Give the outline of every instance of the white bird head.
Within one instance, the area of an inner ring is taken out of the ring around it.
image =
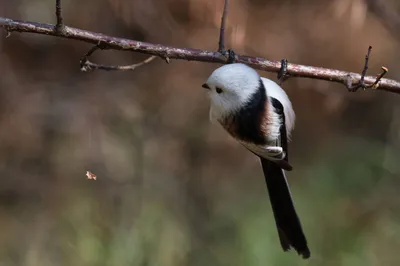
[[[260,85],[260,77],[256,71],[244,64],[238,63],[233,64],[227,64],[215,70],[210,76],[207,81],[203,86],[204,88],[208,89],[208,93],[211,100],[211,113],[212,119],[228,114],[242,107],[250,100],[252,95],[257,91]]]

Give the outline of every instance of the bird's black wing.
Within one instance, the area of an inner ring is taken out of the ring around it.
[[[282,123],[280,127],[280,134],[277,145],[278,146],[282,147],[282,148],[285,153],[285,157],[282,159],[288,163],[289,163],[288,154],[288,142],[286,124],[285,116],[284,112],[284,108],[281,102],[275,98],[271,97],[270,97],[272,105],[274,108],[276,113],[280,116]]]
[[[301,224],[296,212],[291,195],[289,186],[287,182],[285,174],[279,163],[273,162],[261,157],[260,158],[261,162],[268,190],[270,199],[282,248],[285,252],[292,247],[305,258],[310,257],[310,253],[305,236],[303,232]],[[276,98],[270,98],[275,111],[281,116],[282,121],[282,125],[280,129],[280,136],[278,145],[282,148],[285,153],[284,159],[282,160],[288,164],[288,143],[284,111],[282,104]]]
[[[288,149],[288,142],[284,111],[283,106],[277,99],[271,97],[271,102],[275,110],[275,112],[279,115],[281,119],[281,123],[279,136],[275,145],[278,147],[282,148],[285,155],[283,158],[273,159],[269,156],[271,155],[266,147],[259,145],[254,145],[250,143],[246,142],[240,143],[245,146],[249,150],[256,155],[262,158],[268,159],[272,160],[270,161],[285,170],[290,171],[294,168],[289,164]]]

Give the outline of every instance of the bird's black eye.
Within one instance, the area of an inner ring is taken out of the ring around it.
[[[216,92],[219,94],[223,92],[223,90],[221,88],[217,87],[216,88]]]

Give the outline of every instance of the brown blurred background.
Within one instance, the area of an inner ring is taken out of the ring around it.
[[[390,93],[370,92],[348,93],[344,86],[323,81],[293,78],[283,84],[298,114],[290,151],[295,170],[288,175],[296,207],[302,221],[312,254],[310,261],[304,261],[293,252],[285,253],[281,250],[262,173],[257,159],[229,137],[220,127],[210,124],[208,118],[209,103],[201,85],[217,64],[173,60],[169,65],[159,59],[132,72],[80,72],[79,59],[92,47],[85,43],[31,34],[12,33],[9,38],[1,31],[0,38],[0,266],[106,265],[115,266],[133,265],[192,266],[247,265],[400,265],[400,178],[399,152],[400,144],[400,97]],[[289,62],[361,72],[368,45],[373,45],[369,74],[377,75],[382,64],[389,68],[388,77],[399,80],[399,36],[388,30],[363,0],[268,1],[264,0],[231,0],[226,43],[238,53],[276,60],[287,58]],[[63,0],[64,21],[67,25],[115,36],[168,45],[213,50],[217,49],[218,29],[224,0]],[[51,23],[55,21],[53,0],[0,0],[0,16]],[[106,64],[129,64],[143,60],[147,56],[128,52],[100,51],[92,58],[96,62]],[[400,7],[399,2],[382,0],[393,11]],[[97,181],[86,180],[86,169],[98,175]],[[275,80],[275,74],[260,73]]]

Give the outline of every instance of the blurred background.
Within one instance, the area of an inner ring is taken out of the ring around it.
[[[302,259],[293,251],[285,254],[281,249],[262,172],[257,158],[234,141],[218,126],[210,124],[208,117],[209,102],[201,86],[217,64],[171,60],[169,65],[159,59],[132,72],[80,72],[79,60],[92,47],[85,43],[45,36],[13,33],[6,39],[6,33],[0,30],[0,266],[107,265],[217,266],[222,265],[400,265],[400,178],[400,97],[394,94],[372,91],[348,93],[344,85],[309,79],[291,78],[283,86],[292,100],[298,118],[290,149],[293,170],[288,176],[293,196],[312,254],[308,261]],[[240,54],[264,57],[273,60],[287,58],[289,62],[358,72],[362,70],[368,46],[373,45],[369,75],[379,74],[382,64],[390,69],[387,77],[399,80],[400,36],[396,30],[396,10],[400,10],[399,1],[380,0],[393,16],[382,16],[382,9],[369,7],[370,0],[330,0],[296,1],[237,0],[231,2],[227,24],[227,45]],[[64,21],[67,25],[110,35],[172,46],[216,50],[223,0],[63,0]],[[53,0],[0,0],[0,16],[49,23],[55,23]],[[99,50],[91,60],[104,64],[132,64],[148,57],[137,53]],[[88,169],[97,175],[97,181],[88,180],[85,174]],[[276,80],[276,75],[263,72],[262,75]]]

